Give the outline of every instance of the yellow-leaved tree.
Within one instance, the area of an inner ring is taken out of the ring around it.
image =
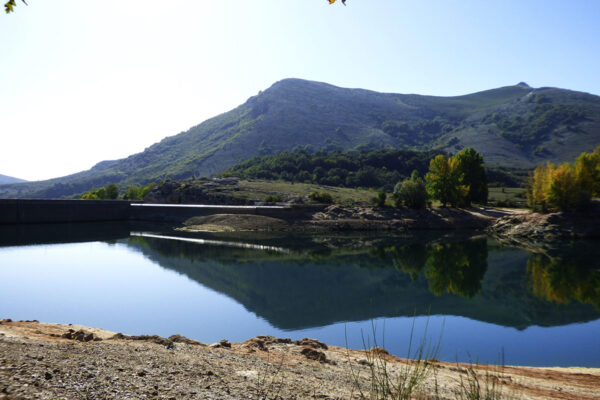
[[[527,192],[528,203],[533,210],[545,212],[551,210],[569,211],[584,208],[589,205],[592,198],[600,196],[600,146],[592,153],[582,153],[576,160],[574,164],[565,163],[557,167],[548,162],[537,167],[530,179]]]
[[[437,155],[430,163],[429,171],[425,176],[427,184],[427,190],[431,197],[440,201],[444,207],[449,203],[452,207],[457,207],[461,202],[469,193],[469,186],[462,184],[463,175],[460,168],[460,160],[456,157],[451,157],[447,158],[443,155]]]

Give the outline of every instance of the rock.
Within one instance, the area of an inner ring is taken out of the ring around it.
[[[301,352],[302,356],[303,355],[308,359],[318,361],[322,363],[326,363],[328,361],[325,354],[323,352],[310,348],[304,348]]]
[[[328,346],[324,343],[320,342],[317,340],[309,338],[304,338],[300,340],[298,340],[293,342],[294,344],[304,346],[308,346],[317,349],[328,349]]]
[[[175,343],[183,343],[191,345],[204,346],[206,346],[206,344],[200,342],[192,339],[187,338],[178,334],[176,334],[169,337],[168,340],[170,340]]]
[[[93,333],[85,331],[85,330],[74,331],[73,329],[69,329],[66,333],[62,334],[60,337],[72,340],[76,340],[81,342],[98,341],[103,340],[100,338],[96,337]]]
[[[389,352],[383,348],[379,347],[372,347],[370,350],[370,352],[375,354],[382,355],[389,355]]]
[[[231,348],[231,344],[228,340],[224,339],[220,341],[220,342],[212,344],[208,347],[215,348]]]

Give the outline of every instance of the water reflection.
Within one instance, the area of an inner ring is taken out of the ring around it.
[[[517,248],[505,247],[485,237],[466,238],[453,235],[418,234],[393,237],[361,236],[337,236],[253,237],[253,243],[264,247],[276,243],[288,252],[260,251],[245,247],[224,248],[206,243],[202,244],[150,237],[131,237],[127,243],[164,268],[174,270],[205,286],[231,297],[248,309],[280,329],[294,330],[327,325],[341,321],[358,321],[372,318],[436,314],[455,315],[521,329],[534,325],[553,326],[597,319],[600,313],[581,299],[597,298],[599,282],[587,279],[585,288],[576,289],[572,274],[564,277],[572,285],[564,287],[577,302],[554,302],[560,291],[549,292],[543,282],[556,272],[543,272],[540,280],[539,256]]]
[[[600,267],[596,256],[598,252],[596,243],[582,242],[573,244],[567,248],[550,249],[543,253],[532,254],[527,264],[527,271],[529,278],[529,286],[535,295],[546,300],[560,304],[568,304],[574,302],[593,305],[596,309],[600,311]]]
[[[390,252],[395,267],[409,275],[415,282],[422,273],[427,278],[430,291],[439,296],[445,293],[453,293],[464,297],[471,298],[481,290],[481,282],[487,269],[488,247],[486,238],[478,238],[457,242],[426,244],[413,244],[406,246],[394,246]]]

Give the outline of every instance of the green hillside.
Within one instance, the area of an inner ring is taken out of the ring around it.
[[[556,162],[571,160],[583,151],[592,151],[600,142],[600,97],[584,93],[552,88],[533,89],[524,83],[462,96],[444,97],[381,93],[360,89],[345,89],[323,83],[294,79],[287,79],[276,83],[233,110],[208,120],[180,134],[168,137],[139,153],[120,160],[100,162],[90,170],[51,180],[0,187],[0,197],[55,197],[68,196],[113,182],[121,185],[138,184],[170,178],[180,179],[195,176],[210,176],[249,158],[302,148],[308,151],[394,148],[412,150],[430,150],[454,153],[463,148],[471,146],[484,156],[487,165],[530,168],[545,160]]]

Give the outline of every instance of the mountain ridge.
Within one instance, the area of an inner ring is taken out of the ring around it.
[[[571,161],[581,152],[593,150],[600,142],[600,97],[586,93],[554,88],[532,88],[523,82],[517,84],[459,96],[436,96],[412,94],[383,93],[360,88],[346,89],[326,83],[289,78],[277,82],[237,107],[207,120],[177,135],[169,136],[140,152],[119,160],[101,161],[89,170],[51,180],[0,187],[0,197],[57,197],[74,195],[113,182],[122,185],[139,184],[171,178],[176,179],[214,175],[235,164],[258,155],[272,154],[296,148],[315,150],[344,150],[366,148],[401,148],[417,150],[438,150],[454,153],[465,147],[473,147],[482,154],[488,165],[531,168],[544,161],[560,162]]]
[[[15,183],[18,183],[27,182],[26,180],[14,177],[1,174],[0,175],[0,185]]]

